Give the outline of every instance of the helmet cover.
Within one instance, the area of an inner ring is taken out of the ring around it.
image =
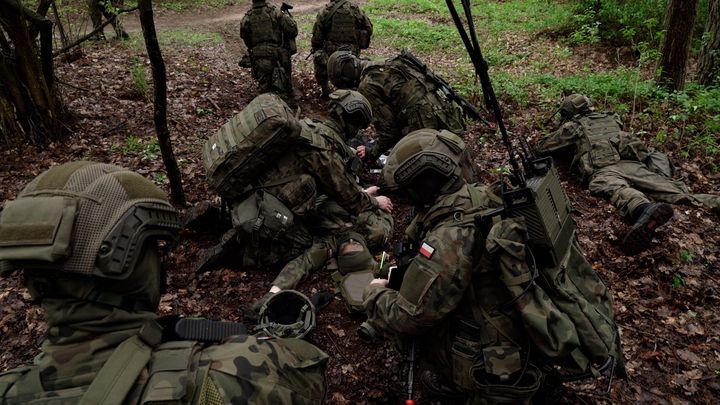
[[[356,88],[359,83],[362,69],[361,63],[359,58],[349,51],[340,51],[333,52],[328,59],[328,64],[327,69],[330,81],[338,88]]]

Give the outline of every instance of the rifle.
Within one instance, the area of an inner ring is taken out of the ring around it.
[[[285,32],[281,28],[281,41],[282,45],[290,51],[291,55],[297,53],[297,48],[295,38],[286,38]],[[281,12],[286,14],[292,19],[294,18],[290,12],[294,7],[286,2],[283,2],[280,8]]]
[[[511,186],[503,185],[504,217],[524,217],[527,223],[530,252],[541,266],[553,266],[558,265],[572,243],[575,228],[570,213],[571,208],[570,203],[559,181],[558,175],[551,158],[537,158],[530,153],[526,142],[521,140],[521,151],[516,151],[509,137],[502,118],[502,114],[489,77],[488,66],[483,57],[475,29],[469,0],[461,0],[468,27],[467,32],[452,0],[445,0],[451,16],[473,64],[476,74],[480,80],[486,104],[493,113],[507,151],[512,169],[510,178]],[[522,161],[523,171],[518,163],[518,157]]]
[[[471,103],[455,91],[450,84],[441,77],[434,73],[431,69],[408,50],[406,49],[401,51],[400,57],[407,62],[411,66],[425,75],[431,83],[433,83],[446,97],[459,105],[462,109],[465,115],[473,119],[481,121],[487,125],[489,124],[480,114],[477,108]]]
[[[281,5],[280,10],[285,13],[291,16],[292,18],[292,16],[289,10],[291,10],[295,7],[285,2],[284,1]]]

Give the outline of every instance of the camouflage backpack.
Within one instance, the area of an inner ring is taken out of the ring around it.
[[[246,23],[249,29],[251,46],[255,46],[264,43],[280,44],[281,42],[279,26],[277,28],[277,23],[273,18],[272,8],[269,6],[265,6],[254,8],[249,12]]]
[[[248,106],[222,126],[219,131],[208,139],[203,150],[203,164],[205,168],[208,182],[223,198],[233,199],[250,191],[253,183],[265,168],[293,146],[302,141],[300,123],[285,102],[278,95],[266,93],[258,96],[250,102]]]
[[[327,39],[332,42],[358,44],[360,37],[360,33],[356,23],[359,12],[358,6],[347,0],[341,0],[333,4],[326,18],[326,26],[329,26]]]

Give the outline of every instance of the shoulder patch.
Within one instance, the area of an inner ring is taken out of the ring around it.
[[[435,248],[429,244],[425,242],[424,241],[419,250],[420,254],[428,259],[431,259],[435,251]]]

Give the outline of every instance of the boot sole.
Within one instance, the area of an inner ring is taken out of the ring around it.
[[[623,240],[623,250],[629,255],[634,255],[646,249],[652,240],[654,233],[656,229],[669,221],[673,216],[674,212],[671,205],[665,203],[661,203],[656,206],[648,213],[644,213],[638,222],[632,227]]]

